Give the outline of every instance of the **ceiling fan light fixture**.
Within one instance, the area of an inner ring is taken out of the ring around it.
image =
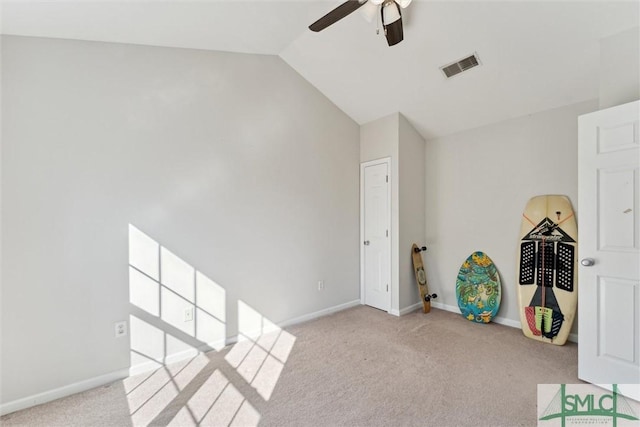
[[[402,18],[399,5],[394,0],[388,0],[383,4],[381,13],[382,15],[382,22],[386,38],[389,46],[395,45],[403,40],[403,31]]]
[[[396,0],[399,5],[403,8],[407,8],[412,1],[413,0]]]
[[[385,0],[369,0],[370,3],[374,3],[373,4],[378,6],[382,4]]]
[[[382,21],[385,26],[389,25],[401,19],[400,11],[398,5],[393,1],[389,1],[384,4],[382,8]]]

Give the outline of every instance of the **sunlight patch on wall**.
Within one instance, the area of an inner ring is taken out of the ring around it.
[[[158,282],[135,268],[129,265],[129,282],[130,302],[154,316],[160,316],[160,286]]]
[[[196,311],[196,338],[202,342],[213,343],[213,347],[218,349],[226,345],[226,342],[219,343],[220,339],[224,339],[226,335],[225,321],[226,317],[226,309],[225,290],[213,281],[198,271],[197,270],[195,279],[197,300]]]
[[[195,279],[195,269],[177,256],[164,247],[160,247],[160,252],[161,282],[167,290],[171,291],[180,296],[189,302],[195,303],[195,289],[194,285]]]
[[[142,363],[149,363],[144,357],[162,364],[173,361],[178,354],[182,359],[188,351],[193,357],[199,350],[220,349],[226,345],[226,329],[225,290],[179,257],[134,226],[129,224],[129,281],[130,303],[148,314],[148,317],[138,313],[130,319],[131,343],[131,366],[135,367]],[[147,369],[145,365],[140,369]]]
[[[163,366],[166,354],[165,341],[165,333],[161,330],[140,319],[131,314],[129,318],[130,326],[130,334],[131,342],[136,344],[131,346],[131,366],[140,367],[146,370],[159,368]]]
[[[158,281],[160,269],[159,266],[159,255],[160,245],[151,238],[130,224],[129,227],[129,265],[135,268],[152,279]]]

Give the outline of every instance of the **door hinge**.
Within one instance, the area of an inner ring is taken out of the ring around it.
[[[389,235],[389,233],[387,229],[386,231],[386,237],[390,236]]]
[[[390,176],[386,175],[386,180],[387,184],[389,181],[389,177]]]
[[[389,286],[387,283],[386,288],[387,293],[389,290]]]

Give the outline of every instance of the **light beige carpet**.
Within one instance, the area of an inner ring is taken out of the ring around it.
[[[525,339],[520,330],[496,324],[474,324],[456,314],[435,309],[427,315],[417,312],[398,318],[368,307],[360,306],[251,340],[162,369],[2,417],[2,425],[57,426],[207,425],[326,426],[536,426],[536,386],[540,383],[577,383],[577,345],[572,343],[559,347]]]

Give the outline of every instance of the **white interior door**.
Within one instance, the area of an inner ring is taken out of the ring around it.
[[[580,259],[579,276],[579,378],[592,383],[609,384],[625,384],[640,383],[640,215],[639,196],[640,182],[639,101],[580,116],[579,121],[579,255]]]
[[[361,164],[361,235],[362,239],[361,264],[361,281],[362,303],[386,311],[390,311],[390,277],[391,263],[390,238],[389,234],[390,226],[390,196],[389,173],[390,164],[387,158],[380,161],[369,162]]]

